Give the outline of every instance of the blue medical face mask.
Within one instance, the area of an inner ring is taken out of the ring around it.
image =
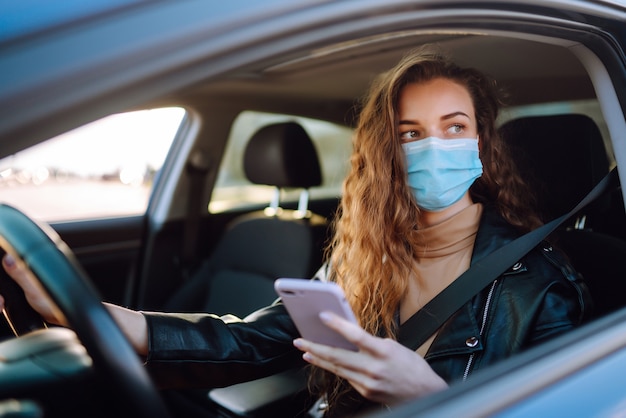
[[[429,137],[424,139],[402,144],[406,157],[408,176],[408,183],[414,194],[418,206],[427,211],[440,211],[460,200],[476,179],[482,175],[482,164],[479,157],[478,140],[470,138],[458,139],[447,139],[443,140],[435,137]]]

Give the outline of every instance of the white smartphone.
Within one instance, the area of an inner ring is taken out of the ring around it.
[[[328,327],[320,320],[319,315],[321,311],[329,311],[357,324],[356,319],[348,303],[340,286],[332,282],[323,282],[316,280],[285,278],[275,280],[275,289],[282,301],[294,323],[303,338],[317,343],[358,351],[357,347],[335,331]]]

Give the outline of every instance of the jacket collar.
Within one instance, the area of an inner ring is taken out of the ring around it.
[[[504,220],[504,219],[497,211],[493,205],[485,205],[482,214],[474,245],[471,261],[471,265],[480,260],[505,244],[515,239],[520,235],[518,231]]]

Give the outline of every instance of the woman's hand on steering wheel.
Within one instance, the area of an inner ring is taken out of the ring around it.
[[[34,310],[41,315],[46,322],[53,324],[66,326],[67,322],[63,314],[28,268],[24,264],[21,260],[14,258],[11,254],[6,254],[2,259],[2,265],[7,273],[22,289],[27,301]],[[2,295],[2,289],[0,289],[0,310],[4,309],[5,305],[5,301]]]

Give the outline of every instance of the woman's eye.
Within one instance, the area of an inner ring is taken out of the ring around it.
[[[454,124],[448,128],[448,133],[451,134],[459,134],[463,132],[464,130],[464,126],[460,124]]]
[[[419,134],[416,130],[412,130],[408,131],[402,132],[400,136],[401,140],[406,142],[408,141],[412,141],[419,138]]]

